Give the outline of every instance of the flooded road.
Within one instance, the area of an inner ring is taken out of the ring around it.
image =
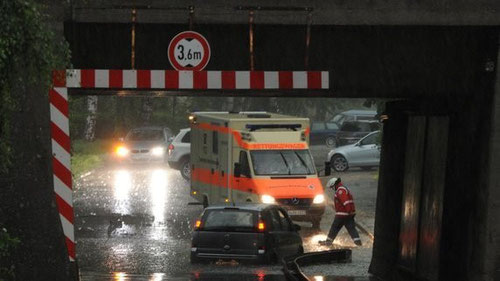
[[[209,280],[219,276],[239,276],[246,280],[284,280],[281,265],[265,266],[252,265],[218,264],[191,265],[189,261],[193,224],[202,211],[201,205],[187,205],[195,200],[189,196],[189,185],[177,171],[164,167],[147,168],[143,166],[123,168],[109,166],[89,173],[76,180],[74,191],[75,226],[77,260],[83,280],[176,280]],[[305,252],[328,249],[322,246],[317,245],[317,241],[324,238],[333,218],[333,211],[329,207],[321,223],[321,231],[313,230],[308,223],[301,223]],[[365,245],[353,252],[353,264],[358,256],[363,267],[357,276],[367,276],[366,270],[371,253],[371,242],[368,237],[362,235]],[[347,235],[341,232],[336,241],[337,246],[354,246]],[[375,182],[370,173],[354,171],[350,177],[368,178],[367,183],[361,186],[366,189],[365,185]],[[311,277],[321,274],[322,268],[312,268]]]
[[[189,260],[190,237],[193,223],[203,209],[200,205],[188,206],[188,202],[193,201],[189,195],[189,185],[178,173],[167,168],[146,169],[142,167],[134,167],[129,169],[111,168],[93,172],[77,183],[74,202],[76,216],[75,220],[78,260],[81,269],[99,272],[115,272],[144,273],[167,272],[173,276],[191,272]]]

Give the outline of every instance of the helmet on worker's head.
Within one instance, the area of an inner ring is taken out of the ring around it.
[[[327,182],[327,183],[326,187],[329,188],[334,188],[336,184],[340,183],[341,179],[339,178],[334,178],[336,177],[332,178]]]

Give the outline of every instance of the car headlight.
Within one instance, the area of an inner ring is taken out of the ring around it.
[[[129,154],[129,150],[124,146],[119,146],[116,148],[116,152],[117,156],[122,157],[124,157],[128,155]]]
[[[162,147],[154,147],[151,151],[153,155],[158,156],[160,156],[164,154],[164,148]]]
[[[315,196],[313,200],[313,204],[319,204],[324,203],[325,199],[325,198],[323,194],[319,194]]]
[[[269,195],[262,195],[261,198],[262,203],[269,204],[275,203],[275,198]]]

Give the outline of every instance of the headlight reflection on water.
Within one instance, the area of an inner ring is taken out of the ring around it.
[[[116,281],[121,281],[134,280],[133,276],[126,274],[128,273],[122,272],[114,272],[113,275],[113,280]],[[164,280],[165,274],[163,273],[154,273],[150,276],[149,281],[160,281]]]
[[[129,192],[132,186],[132,180],[131,176],[129,172],[124,170],[120,170],[115,172],[114,187],[114,195],[116,200],[124,200],[128,199],[129,195]]]
[[[113,274],[114,280],[117,281],[125,281],[127,277],[126,278],[126,273],[122,272],[116,272],[114,273]]]
[[[168,191],[170,173],[164,169],[145,169],[143,170],[118,170],[114,172],[114,176],[113,189],[115,202],[113,212],[135,216],[146,215],[151,215],[154,219],[152,234],[155,239],[164,239],[165,213],[168,202],[169,190]],[[141,207],[144,203],[150,211],[145,213]],[[149,191],[149,196],[146,195]]]
[[[128,214],[130,210],[130,201],[129,194],[132,188],[132,177],[129,171],[124,170],[120,170],[115,172],[114,177],[114,182],[113,186],[114,192],[114,197],[116,201],[114,205],[114,212],[122,214]]]
[[[166,199],[167,179],[167,172],[164,170],[154,170],[151,175],[150,189],[150,193],[152,202],[152,213],[154,217],[155,225],[159,224],[164,222],[165,203]]]
[[[153,273],[153,274],[150,279],[150,281],[160,281],[164,280],[163,278],[165,274],[163,273]]]

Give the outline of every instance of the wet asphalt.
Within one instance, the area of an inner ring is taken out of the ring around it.
[[[181,177],[178,171],[170,169],[166,166],[151,167],[147,165],[123,166],[106,165],[106,166],[90,172],[75,180],[74,192],[75,230],[77,260],[82,280],[261,280],[285,280],[283,274],[281,265],[265,266],[230,264],[191,265],[189,261],[191,232],[195,221],[202,211],[201,205],[187,205],[195,200],[189,196],[189,183]],[[321,224],[322,231],[313,231],[308,223],[303,223],[301,233],[306,251],[326,250],[317,246],[317,240],[324,238],[334,213],[328,209]],[[368,178],[367,184],[374,185],[371,173],[353,173],[354,178]],[[319,276],[312,280],[369,280],[367,279],[335,279]],[[345,243],[351,247],[348,237],[339,236],[339,243]],[[363,250],[371,256],[371,243]],[[318,270],[314,270],[314,277]]]

